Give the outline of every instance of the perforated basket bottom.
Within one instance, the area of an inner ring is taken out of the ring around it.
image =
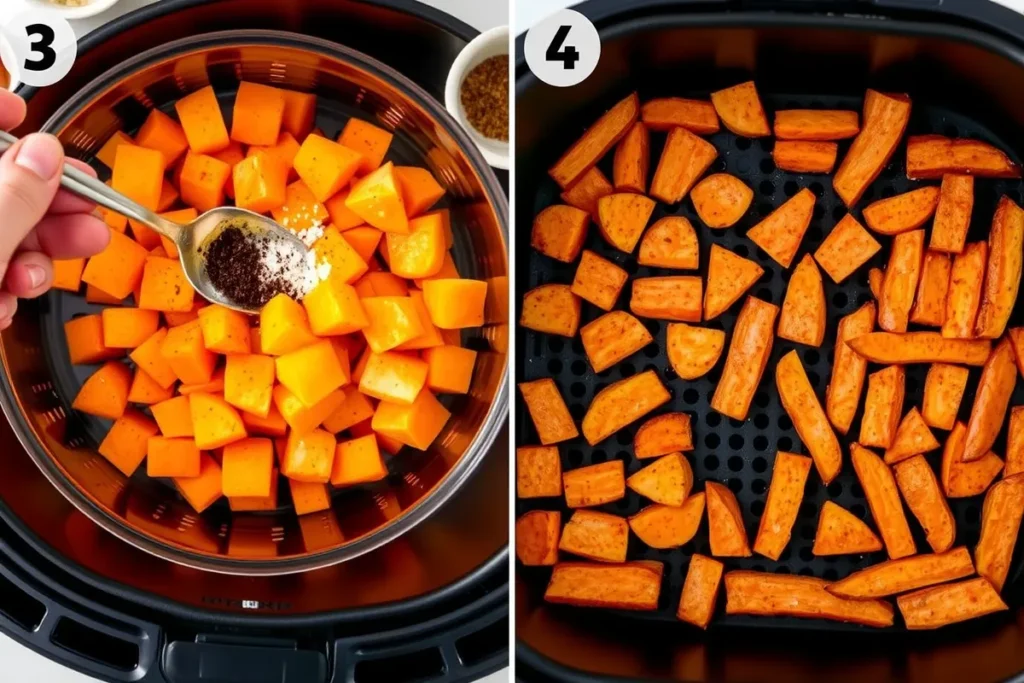
[[[838,320],[873,298],[867,285],[868,268],[886,266],[891,238],[876,235],[884,250],[839,286],[823,273],[828,310],[825,342],[818,349],[776,338],[772,353],[746,421],[740,423],[710,409],[710,401],[721,374],[725,353],[711,372],[696,381],[679,380],[664,354],[666,321],[643,319],[656,341],[604,373],[593,373],[578,336],[571,340],[518,328],[523,338],[516,382],[553,377],[577,423],[596,394],[611,383],[644,370],[657,370],[673,398],[655,413],[682,411],[690,414],[696,449],[686,454],[692,464],[698,492],[706,479],[725,483],[737,496],[751,545],[763,512],[776,450],[807,453],[780,402],[774,383],[774,370],[780,356],[796,348],[818,397],[822,402],[831,373]],[[705,277],[709,249],[713,243],[756,261],[766,272],[747,293],[781,306],[791,270],[805,253],[812,253],[847,210],[832,188],[830,175],[795,174],[777,170],[771,156],[773,138],[750,140],[723,130],[709,138],[720,153],[709,172],[727,172],[740,178],[756,193],[749,212],[734,228],[711,231],[700,222],[689,199],[671,207],[659,203],[649,223],[670,215],[685,215],[699,232],[701,275]],[[875,527],[849,458],[849,445],[858,435],[863,401],[847,438],[839,435],[845,457],[840,475],[826,488],[812,468],[790,542],[777,562],[761,556],[723,559],[727,570],[745,569],[837,579],[888,558],[885,553],[816,558],[811,551],[820,509],[830,499]],[[790,269],[784,269],[745,237],[747,230],[803,188],[809,188],[817,197],[813,219]],[[679,549],[655,550],[631,535],[627,558],[664,562],[665,570],[658,611],[627,614],[636,619],[673,620],[692,553],[710,554],[706,518],[694,540]],[[641,420],[592,448],[582,437],[558,445],[564,470],[619,459],[625,463],[627,477],[644,465],[632,455],[632,440]],[[949,110],[915,103],[907,135],[930,133],[978,138],[1011,149],[982,125]],[[576,265],[560,263],[528,248],[528,217],[520,219],[519,257],[527,261],[528,277],[520,277],[517,307],[525,290],[544,284],[572,282]],[[1007,193],[1016,202],[1024,202],[1024,185],[1018,180],[977,180],[970,240],[986,240],[998,198]],[[856,217],[869,202],[937,182],[909,182],[904,172],[904,143],[853,211]],[[860,97],[810,97],[760,93],[767,112],[791,108],[862,109]],[[949,500],[957,525],[957,544],[973,548],[978,538],[982,497]],[[591,228],[585,246],[624,267],[632,278],[682,272],[638,266],[635,257],[613,249]],[[714,624],[780,625],[856,629],[865,627],[804,620],[724,616],[721,600]],[[905,410],[921,403],[927,365],[907,366]],[[623,516],[635,514],[649,502],[627,489],[627,497],[597,509]],[[516,429],[518,446],[540,443],[524,406],[520,401]],[[564,523],[572,512],[558,499],[517,500],[517,515],[533,509],[562,509]],[[559,202],[557,185],[546,178],[535,198],[535,211]],[[703,326],[732,332],[743,298],[727,312]],[[518,571],[540,592],[551,571],[519,567]],[[973,368],[959,417],[967,420],[980,370]],[[906,509],[919,552],[931,552],[919,524]],[[659,157],[665,134],[654,133],[651,142],[651,175]],[[604,312],[583,301],[581,327]],[[628,310],[631,285],[627,283],[615,308]],[[1024,387],[1018,382],[1011,405],[1024,403]],[[1006,587],[1019,577],[1021,560],[1016,558]],[[1006,435],[1001,434],[994,451],[1003,455]],[[939,451],[927,457],[938,474]],[[611,179],[610,154],[601,167]],[[840,143],[839,161],[845,156],[849,143]],[[1019,305],[1010,324],[1021,324]],[[935,429],[938,440],[944,441],[947,433]]]

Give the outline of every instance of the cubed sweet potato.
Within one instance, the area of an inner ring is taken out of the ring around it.
[[[812,387],[797,352],[793,350],[783,356],[778,362],[775,373],[776,385],[781,403],[789,416],[801,440],[813,458],[818,473],[824,483],[829,484],[841,470],[842,454],[838,440]]]
[[[846,214],[836,225],[814,253],[814,258],[836,284],[841,283],[881,250],[881,246],[852,214]]]
[[[907,144],[906,161],[907,177],[911,179],[929,179],[938,178],[946,174],[957,173],[979,177],[1002,178],[1021,178],[1021,168],[1000,150],[989,144],[981,141],[963,138],[950,138],[938,135],[909,136]]]
[[[826,556],[848,554],[862,554],[879,551],[883,548],[882,542],[866,523],[853,514],[830,500],[826,500],[822,506],[819,518],[812,551],[815,556]]]
[[[900,423],[890,445],[886,450],[884,456],[885,463],[892,465],[919,454],[930,452],[939,448],[940,444],[934,436],[916,407],[912,407]]]
[[[861,624],[876,627],[892,627],[894,616],[893,608],[888,602],[880,600],[851,600],[834,596],[826,590],[827,581],[813,577],[774,574],[765,572],[747,571],[730,571],[725,575],[726,601],[726,614],[745,614],[761,616],[790,616],[823,619]]]
[[[741,510],[734,494],[728,487],[714,481],[705,481],[705,489],[711,554],[715,556],[740,557],[748,557],[752,554],[749,544]]]
[[[584,436],[591,445],[596,445],[624,427],[637,420],[668,401],[671,397],[654,370],[647,370],[625,379],[616,382],[598,392],[594,397],[582,421],[582,431]]]
[[[575,336],[578,328],[580,316],[580,299],[573,293],[568,285],[551,284],[540,286],[526,292],[523,298],[522,310],[519,323],[524,327],[541,332],[569,337]]]
[[[693,554],[690,560],[684,585],[676,615],[679,619],[706,629],[713,615],[724,566],[721,562],[699,554]]]
[[[638,561],[621,564],[563,563],[556,564],[547,587],[544,598],[548,602],[569,604],[577,606],[650,611],[657,608],[662,578],[662,564],[655,562],[642,562]]]
[[[900,366],[893,365],[869,375],[864,411],[861,421],[861,427],[858,441],[863,445],[882,448],[889,448],[894,440],[900,421],[905,393],[905,370]]]
[[[924,225],[935,213],[940,198],[940,187],[928,186],[874,202],[863,209],[862,215],[869,228],[880,234],[893,235],[918,229]]]
[[[629,534],[628,520],[619,516],[593,510],[581,509],[575,511],[561,532],[558,549],[590,560],[621,563],[625,561]]]
[[[665,204],[675,204],[681,201],[714,161],[718,154],[717,149],[710,143],[684,128],[676,127],[669,130],[661,156],[650,186],[649,195]]]
[[[570,263],[576,259],[585,240],[591,216],[587,212],[573,206],[563,205],[553,205],[542,210],[534,219],[531,232],[531,246],[543,254],[560,261]]]
[[[699,247],[696,232],[689,220],[682,216],[668,216],[657,221],[645,232],[641,240],[637,261],[639,265],[692,270],[697,269],[699,264]]]
[[[672,506],[680,506],[688,497],[694,482],[694,475],[689,462],[682,453],[677,452],[665,455],[628,477],[626,483],[630,489],[655,503]]]
[[[519,447],[516,451],[516,466],[517,496],[521,498],[556,497],[562,495],[562,474],[560,458],[557,447],[553,446],[537,446],[533,447]]]
[[[994,484],[986,493],[982,509],[980,538],[974,552],[978,574],[987,579],[997,591],[1001,591],[1006,581],[1024,513],[1024,476],[1011,476]]]
[[[824,339],[827,316],[824,286],[820,272],[811,254],[806,254],[794,270],[789,280],[781,311],[777,333],[780,338],[816,347],[820,346]]]
[[[900,142],[910,117],[911,103],[910,98],[901,94],[885,94],[868,89],[865,96],[862,128],[854,140],[833,179],[834,189],[848,207],[852,207],[859,199],[868,186],[874,181],[888,162]]]
[[[561,513],[557,511],[546,511],[536,510],[527,512],[517,519],[515,531],[516,539],[516,557],[526,566],[550,566],[555,564],[558,559],[559,536],[561,529]]]
[[[666,276],[634,279],[629,308],[637,316],[677,321],[700,322],[702,303],[702,279],[698,276]]]
[[[891,470],[878,455],[855,443],[851,445],[851,457],[858,480],[863,489],[872,515],[878,525],[890,559],[896,559],[915,554],[916,548],[902,507],[898,488]]]
[[[678,126],[699,135],[713,134],[720,130],[719,118],[711,101],[689,99],[674,97],[652,99],[643,104],[641,110],[641,118],[650,130],[665,132]]]
[[[777,306],[753,297],[748,297],[737,319],[722,375],[717,385],[710,404],[711,408],[729,417],[739,420],[745,420],[752,400],[759,384],[770,355],[774,339],[774,324],[779,311]]]
[[[725,127],[737,135],[750,138],[761,137],[771,135],[771,130],[766,116],[753,81],[748,81],[728,88],[711,93],[711,100],[716,112],[721,119]]]
[[[959,254],[963,249],[970,224],[974,198],[974,177],[969,175],[944,174],[940,188],[940,196],[932,228],[929,248],[941,252]]]
[[[566,505],[571,508],[591,507],[615,501],[624,497],[626,489],[623,460],[612,460],[567,471],[562,476]]]
[[[784,268],[788,268],[794,259],[812,218],[816,197],[809,189],[805,188],[797,193],[747,232],[747,237]]]
[[[951,339],[970,339],[975,337],[975,324],[983,290],[982,286],[988,255],[988,248],[986,242],[975,242],[966,245],[962,252],[955,257],[952,266],[949,286],[946,303],[945,318],[942,328],[942,336]]]
[[[740,256],[716,244],[711,244],[704,304],[704,316],[707,321],[720,315],[730,308],[764,273],[763,268],[753,261]]]
[[[655,207],[654,201],[642,195],[627,193],[616,193],[598,199],[598,228],[603,238],[612,246],[626,253],[632,253],[642,234]]]
[[[1011,409],[1007,429],[1006,460],[1004,474],[1007,478],[1024,472],[1024,406],[1015,406]]]
[[[869,599],[886,597],[970,576],[975,572],[969,552],[963,546],[952,550],[934,554],[925,554],[893,560],[888,560],[854,572],[842,580],[828,585],[825,590],[837,596],[854,599]]]
[[[977,496],[985,492],[997,476],[1003,471],[1004,463],[998,456],[990,451],[977,460],[969,462],[963,462],[964,447],[967,429],[964,423],[957,421],[949,434],[943,448],[940,477],[947,498],[960,498]]]
[[[630,128],[626,134],[619,142],[614,153],[613,168],[613,181],[616,191],[637,193],[642,194],[646,192],[647,180],[650,161],[650,153],[649,132],[643,122],[637,121]]]
[[[957,583],[942,585],[924,589],[897,597],[897,603],[907,628],[911,630],[932,629],[1009,609],[989,581],[982,576]]]
[[[706,494],[701,492],[688,496],[681,506],[672,506],[656,504],[647,506],[628,519],[632,531],[644,544],[657,549],[666,549],[678,547],[690,542],[696,534],[704,514]]]
[[[774,130],[775,136],[782,140],[803,140],[820,141],[839,140],[853,137],[860,131],[859,116],[856,111],[838,110],[818,110],[794,109],[792,110],[780,110],[775,113]]]
[[[834,142],[818,141],[795,141],[777,140],[772,151],[774,163],[779,169],[796,173],[802,173],[827,174],[832,172],[836,162],[838,151],[838,144]]]
[[[577,269],[571,288],[572,293],[606,311],[610,311],[615,305],[621,291],[628,279],[627,271],[610,261],[589,250],[584,250]]]
[[[639,115],[640,103],[636,93],[631,93],[598,119],[549,170],[549,174],[563,189],[568,187],[593,166],[626,134]]]
[[[644,422],[638,429],[634,438],[634,454],[637,459],[645,459],[669,454],[676,451],[690,451],[694,448],[690,418],[687,413],[673,412],[653,417]]]
[[[974,332],[977,337],[993,339],[1002,336],[1017,299],[1024,262],[1024,211],[1005,194],[999,201],[991,226],[988,243],[988,261],[981,301],[976,320]]]
[[[595,372],[600,372],[613,366],[653,342],[653,338],[643,323],[626,311],[612,311],[583,326],[580,331],[580,337],[586,354]]]
[[[840,433],[846,434],[849,430],[859,405],[863,390],[867,367],[867,361],[849,347],[848,341],[871,332],[874,328],[876,311],[874,302],[867,302],[855,311],[842,318],[838,325],[831,379],[826,390],[826,411],[830,421]]]
[[[724,229],[736,224],[746,213],[753,199],[753,190],[735,176],[725,173],[717,173],[708,176],[695,185],[690,192],[690,196],[699,217],[709,228]]]
[[[666,354],[673,369],[680,378],[686,380],[698,379],[708,373],[717,363],[724,349],[726,338],[725,331],[688,325],[684,323],[669,323],[666,332]]]
[[[956,526],[954,517],[933,470],[923,455],[916,455],[893,466],[894,475],[903,498],[925,532],[927,541],[934,552],[941,553],[952,547],[956,534]]]
[[[598,220],[597,203],[600,198],[612,194],[615,190],[611,183],[598,167],[594,166],[581,176],[560,195],[561,200],[571,206],[586,212],[596,221]]]
[[[546,378],[528,382],[520,383],[519,387],[542,444],[548,445],[575,438],[579,433],[553,379]]]
[[[793,526],[803,500],[805,486],[812,464],[811,458],[782,451],[778,451],[775,458],[766,502],[753,548],[754,552],[765,556],[773,560],[778,560],[790,539]]]

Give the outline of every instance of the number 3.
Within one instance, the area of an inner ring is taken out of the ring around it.
[[[52,46],[56,38],[54,30],[49,25],[36,23],[29,25],[25,29],[28,36],[38,38],[30,43],[33,53],[38,53],[41,57],[32,59],[26,59],[24,67],[32,71],[44,71],[50,68],[56,63],[57,55]]]
[[[570,32],[571,26],[567,25],[561,25],[558,29],[551,43],[548,47],[545,56],[548,61],[563,61],[563,68],[571,70],[575,68],[575,64],[580,58],[579,52],[572,46],[563,47],[566,38]]]

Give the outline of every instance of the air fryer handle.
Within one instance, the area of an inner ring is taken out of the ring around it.
[[[194,641],[175,641],[166,646],[163,657],[163,669],[168,683],[326,683],[329,670],[325,647],[319,651],[300,649],[295,641],[272,639],[265,640],[224,636],[201,636]]]

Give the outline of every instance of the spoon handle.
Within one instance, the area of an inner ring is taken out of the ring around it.
[[[160,216],[95,178],[69,164],[64,164],[61,182],[62,187],[79,196],[145,225],[177,243],[181,226]],[[0,129],[0,154],[18,142],[18,138]]]

